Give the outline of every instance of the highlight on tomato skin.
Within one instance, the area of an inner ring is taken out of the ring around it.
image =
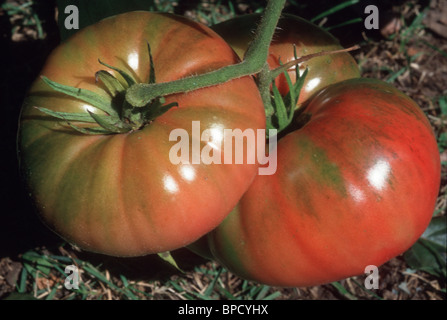
[[[271,69],[277,68],[279,66],[295,59],[294,46],[298,58],[307,55],[324,51],[339,50],[343,48],[335,37],[320,27],[300,17],[288,14],[283,14],[279,22],[270,47],[269,56],[267,61]],[[313,58],[298,65],[300,76],[307,67],[308,71],[297,105],[301,105],[320,90],[330,84],[353,78],[360,78],[360,69],[357,63],[350,53],[344,52]],[[249,44],[253,38],[255,30],[261,18],[261,14],[246,14],[211,26],[211,28],[224,38],[231,46],[242,60]],[[285,76],[282,74],[274,80],[279,92],[283,95],[287,94],[289,88]],[[288,72],[293,84],[296,74],[296,68],[292,67]]]
[[[117,103],[124,100],[122,95],[129,86],[128,79],[118,69],[125,72],[132,81],[148,83],[152,77],[148,48],[149,41],[156,82],[165,82],[217,69],[240,61],[232,49],[214,32],[206,26],[175,15],[141,12],[126,13],[105,19],[78,32],[55,49],[48,59],[39,76],[33,84],[26,98],[21,113],[18,144],[21,169],[27,186],[43,221],[61,237],[85,250],[116,256],[136,256],[173,250],[187,245],[216,227],[233,208],[257,173],[258,164],[226,164],[206,165],[202,163],[187,165],[170,163],[169,153],[172,143],[168,138],[172,130],[182,128],[190,134],[192,121],[200,121],[201,133],[208,128],[252,130],[265,129],[265,113],[259,92],[253,79],[246,77],[186,94],[174,94],[165,97],[164,103],[177,105],[139,129],[117,134],[83,134],[87,127],[91,132],[103,129],[97,124],[64,121],[68,113],[74,113],[88,121],[92,118],[109,120],[110,115],[89,103],[54,90],[48,84],[48,79],[58,84],[91,91],[97,97],[95,101],[116,113]],[[61,120],[49,114],[60,116]]]
[[[427,228],[433,214],[440,185],[440,157],[434,133],[424,114],[414,101],[387,83],[373,79],[350,79],[327,87],[316,95],[301,114],[311,120],[280,139],[277,146],[278,170],[274,176],[257,176],[234,210],[208,237],[211,252],[220,263],[239,276],[265,284],[286,287],[314,286],[362,274],[368,265],[379,266],[410,248]]]

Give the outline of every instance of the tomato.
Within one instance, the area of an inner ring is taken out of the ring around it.
[[[281,66],[280,62],[284,64],[295,59],[293,45],[296,45],[296,53],[298,57],[320,52],[343,49],[336,38],[326,31],[302,18],[284,13],[279,22],[269,50],[269,56],[267,61],[271,69]],[[314,94],[326,86],[347,79],[360,77],[360,70],[354,58],[347,52],[315,57],[298,65],[301,75],[307,67],[308,71],[297,105],[299,105],[306,101]],[[242,59],[248,47],[260,18],[260,14],[248,14],[231,19],[210,27],[225,39]],[[289,90],[285,75],[280,75],[274,80],[281,94],[285,95]],[[296,68],[292,67],[288,72],[294,84]]]
[[[281,62],[286,63],[295,59],[294,46],[295,44],[297,57],[324,51],[338,50],[343,49],[337,39],[327,32],[310,22],[299,17],[287,14],[283,14],[279,22],[269,50],[268,63],[271,69],[279,67]],[[311,59],[298,65],[301,75],[307,67],[308,71],[296,106],[298,106],[307,101],[320,90],[328,85],[348,79],[360,77],[360,71],[355,59],[347,52],[317,57]],[[228,42],[242,60],[261,17],[259,14],[247,14],[223,22],[210,27]],[[187,247],[191,250],[204,258],[213,259],[205,237]],[[286,77],[282,74],[274,80],[282,96],[286,95],[289,90]],[[296,68],[291,68],[288,72],[293,84],[296,76]]]
[[[241,277],[271,285],[290,287],[318,285],[364,273],[367,265],[380,265],[408,249],[422,234],[432,217],[440,184],[440,156],[432,129],[423,112],[411,99],[387,83],[372,79],[351,79],[331,85],[324,89],[311,101],[296,121],[302,124],[277,142],[277,172],[273,175],[257,176],[232,213],[208,237],[212,253],[220,263]]]
[[[179,104],[140,129],[118,134],[87,135],[77,132],[64,121],[47,115],[34,106],[54,111],[105,114],[90,104],[73,97],[55,91],[39,78],[33,84],[22,108],[18,141],[19,157],[24,178],[43,221],[63,238],[85,250],[119,256],[133,256],[166,251],[185,246],[216,227],[232,209],[253,180],[258,168],[256,164],[207,164],[203,163],[175,164],[170,161],[169,152],[176,142],[169,139],[170,134],[175,128],[185,130],[193,144],[192,121],[200,121],[200,134],[206,129],[265,129],[265,111],[256,85],[251,77],[244,77],[221,85],[197,90],[189,93],[165,96],[166,104],[175,102]],[[79,32],[56,48],[49,58],[40,74],[60,84],[90,90],[107,102],[112,101],[104,83],[95,81],[95,72],[104,68],[125,86],[125,82],[115,69],[105,68],[98,59],[129,74],[138,82],[148,82],[151,77],[147,41],[150,45],[157,82],[165,82],[211,71],[240,61],[237,55],[217,34],[207,27],[178,16],[145,12],[132,12],[108,18]],[[217,147],[216,152],[225,152]]]

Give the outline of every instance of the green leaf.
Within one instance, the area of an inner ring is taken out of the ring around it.
[[[289,113],[288,118],[291,120],[293,116],[296,104],[298,100],[300,91],[299,89],[297,93],[294,85],[293,85],[289,75],[288,72],[284,72],[285,77],[288,85],[289,91],[285,98],[284,99],[286,107],[289,109],[288,112]],[[298,69],[297,72],[298,74]]]
[[[338,282],[332,282],[331,285],[335,287],[339,292],[341,294],[345,297],[350,300],[358,300],[358,298],[356,297],[350,292],[341,284]]]
[[[29,252],[24,253],[22,257],[25,260],[35,264],[36,265],[35,267],[46,275],[49,275],[50,272],[53,267],[53,263],[50,262],[46,256],[37,254],[38,253],[31,251],[27,251]]]
[[[438,147],[441,154],[446,148],[447,150],[447,132],[443,132],[439,135],[438,140]]]
[[[112,288],[121,292],[120,288],[115,285],[111,280],[107,279],[107,277],[101,273],[98,269],[89,263],[87,263],[87,264],[83,266],[84,271],[88,272],[89,273],[99,280],[107,285],[111,288]]]
[[[94,135],[105,135],[113,133],[108,130],[101,127],[93,127],[85,128],[74,125],[70,123],[67,124],[75,130],[83,134]]]
[[[351,0],[338,4],[323,12],[316,16],[309,21],[314,22],[328,16],[338,12],[343,9],[349,6],[351,6],[358,3],[361,0]]]
[[[119,73],[123,78],[126,82],[128,86],[129,87],[135,84],[136,82],[133,78],[132,76],[131,76],[126,72],[120,69],[103,62],[99,59],[98,58],[99,63]]]
[[[436,51],[445,57],[447,57],[447,52],[432,44],[425,40],[421,40],[422,43],[426,45],[432,49]]]
[[[274,99],[273,104],[275,109],[275,113],[278,123],[278,130],[280,131],[287,126],[287,118],[288,120],[287,114],[286,105],[285,105],[282,97],[275,83],[276,82],[272,82],[272,88]]]
[[[40,255],[32,251],[29,251],[24,254],[23,254],[22,258],[25,260],[39,264],[44,266],[51,267],[54,265],[49,261],[48,260],[46,256],[42,255]]]
[[[403,67],[399,70],[391,74],[385,81],[388,83],[392,83],[408,69],[408,67],[406,66],[404,67]]]
[[[288,82],[289,90],[288,94],[284,97],[284,101],[285,105],[290,107],[291,111],[295,111],[296,107],[297,104],[300,96],[301,90],[304,84],[304,81],[308,73],[308,69],[306,68],[302,75],[297,77],[294,85],[291,84],[290,78],[288,74],[287,73],[285,74],[287,82]]]
[[[50,110],[46,108],[38,107],[34,107],[38,110],[51,116],[68,122],[72,121],[76,122],[95,123],[95,119],[93,119],[89,113],[75,113],[57,112]],[[105,117],[110,118],[110,116],[98,115],[96,116],[101,117]]]
[[[441,112],[442,115],[447,116],[447,96],[442,96],[439,100],[439,104]]]
[[[268,292],[269,289],[270,291],[270,286],[264,285],[263,285],[258,288],[260,289],[256,296],[256,300],[263,300]]]
[[[206,289],[203,296],[210,297],[214,289],[221,274],[223,272],[223,268],[219,268],[213,278],[211,282]]]
[[[19,293],[25,293],[26,289],[27,279],[28,273],[29,273],[26,267],[28,265],[25,263],[21,273],[20,280],[19,285],[18,283],[17,289]]]
[[[151,52],[151,50],[149,42],[147,42],[148,53],[149,57],[150,65],[150,75],[149,82],[147,83],[151,84],[156,83],[155,69],[154,66],[153,58]]]
[[[360,23],[364,22],[362,18],[354,18],[339,24],[332,26],[324,28],[326,31],[330,31],[335,29],[338,28],[353,24]]]
[[[170,252],[168,251],[166,252],[158,253],[158,256],[162,259],[170,264],[178,270],[183,273],[184,272],[178,265],[175,260],[172,256]]]
[[[121,133],[130,131],[126,128],[120,128],[120,127],[116,125],[116,121],[112,120],[114,119],[110,117],[102,117],[95,114],[89,111],[88,111],[91,117],[103,128],[111,133]]]
[[[111,107],[111,97],[101,96],[91,91],[85,89],[77,88],[65,85],[52,81],[46,77],[42,76],[42,80],[50,86],[54,90],[76,98],[81,100],[109,114],[109,115],[118,116],[117,112]]]
[[[125,88],[123,86],[113,75],[108,72],[104,70],[101,70],[95,73],[96,82],[98,79],[102,81],[109,91],[112,97],[114,97],[118,94],[122,92],[124,92]]]
[[[274,112],[277,122],[277,127],[278,131],[281,131],[288,127],[293,120],[297,104],[304,81],[307,75],[308,69],[306,69],[302,76],[299,76],[297,71],[296,81],[293,85],[290,77],[286,71],[283,72],[289,87],[289,91],[283,98],[273,80],[272,84],[273,98],[272,104],[274,107],[275,112]],[[267,121],[267,128],[274,125],[271,121]]]
[[[2,300],[37,300],[32,294],[15,292],[13,292],[10,294],[5,298]]]
[[[130,129],[118,127],[115,123],[119,123],[119,119],[114,117],[102,115],[95,114],[89,111],[86,113],[75,113],[55,112],[51,110],[45,108],[35,107],[40,111],[56,118],[64,120],[67,124],[75,130],[81,133],[86,134],[104,134],[117,133],[128,132]],[[102,127],[100,128],[93,127],[91,128],[82,128],[72,124],[72,120],[73,122],[96,123]]]
[[[279,291],[275,291],[277,292],[274,292],[271,294],[263,298],[262,300],[273,300],[281,296],[281,292]]]
[[[51,291],[45,299],[46,300],[52,300],[56,294],[58,290],[59,289],[55,286],[56,287],[53,287]]]
[[[419,240],[404,254],[404,258],[411,268],[418,270],[424,271],[436,276],[446,278],[446,261],[447,257],[446,253],[447,229],[446,217],[444,216],[433,218],[430,224]]]

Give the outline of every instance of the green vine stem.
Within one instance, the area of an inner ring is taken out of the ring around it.
[[[270,0],[265,9],[264,14],[258,27],[252,42],[247,50],[246,54],[243,61],[237,64],[232,65],[207,73],[201,75],[193,76],[170,82],[149,84],[141,83],[132,85],[126,92],[125,97],[129,104],[136,107],[142,107],[146,105],[155,98],[177,93],[193,91],[202,88],[220,84],[235,79],[259,73],[266,66],[269,49],[270,44],[286,0]]]
[[[316,57],[327,55],[330,55],[340,53],[347,52],[359,49],[360,47],[359,45],[355,45],[348,48],[336,50],[327,51],[323,51],[311,54],[306,55],[299,58],[297,58],[295,54],[295,59],[290,61],[283,65],[275,69],[271,70],[270,71],[271,82],[272,81],[282,73],[285,72],[292,67],[303,62],[310,60]]]
[[[132,76],[121,70],[99,60],[99,63],[118,72],[125,79],[126,83],[122,84],[111,74],[104,70],[98,71],[95,76],[97,81],[103,82],[112,97],[118,98],[115,102],[120,101],[119,106],[112,107],[112,100],[107,101],[93,92],[56,83],[45,77],[41,79],[55,90],[74,97],[89,103],[103,111],[107,115],[99,115],[89,112],[89,114],[56,112],[43,108],[35,107],[42,112],[65,121],[74,129],[84,134],[107,134],[122,133],[140,129],[171,108],[179,106],[175,103],[165,105],[165,96],[172,94],[187,92],[224,83],[231,80],[247,76],[256,76],[258,86],[265,109],[267,124],[267,128],[280,131],[286,128],[292,120],[293,115],[306,72],[300,76],[297,72],[294,85],[290,80],[287,73],[288,69],[310,59],[318,56],[354,50],[358,47],[312,54],[298,58],[295,51],[295,59],[275,69],[270,70],[267,60],[272,39],[285,4],[286,0],[269,0],[254,37],[247,50],[242,62],[224,67],[204,74],[192,76],[170,82],[156,83],[153,62],[149,43],[148,48],[151,69],[149,83],[137,83]],[[289,92],[284,98],[280,95],[273,81],[282,73],[285,74],[289,87]],[[97,123],[100,127],[83,128],[73,125],[72,122]]]

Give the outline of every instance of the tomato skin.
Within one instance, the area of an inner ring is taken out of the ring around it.
[[[78,133],[63,123],[36,110],[34,106],[44,107],[55,111],[87,113],[87,108],[99,112],[84,102],[54,91],[39,78],[34,82],[26,99],[21,113],[18,146],[21,169],[30,193],[44,222],[60,236],[86,250],[117,256],[134,256],[171,250],[187,245],[217,226],[236,204],[257,173],[258,166],[249,164],[205,164],[177,165],[170,163],[169,150],[176,143],[168,140],[172,129],[183,128],[192,136],[192,121],[200,121],[201,131],[213,127],[245,130],[265,128],[265,115],[261,98],[253,79],[245,77],[222,85],[198,90],[190,93],[166,96],[166,103],[177,102],[179,106],[171,109],[140,130],[122,134],[91,136]],[[220,37],[207,27],[178,16],[145,12],[132,12],[109,18],[80,31],[57,48],[48,59],[41,74],[58,83],[90,90],[109,100],[104,84],[95,82],[95,72],[106,68],[98,63],[98,59],[130,73],[139,82],[148,82],[150,73],[147,40],[151,46],[157,82],[164,82],[210,71],[239,61],[238,57]],[[117,72],[107,69],[117,77]]]
[[[269,56],[267,61],[271,69],[279,67],[281,63],[285,63],[295,59],[293,45],[296,45],[297,57],[319,52],[343,49],[336,38],[326,31],[306,20],[299,17],[287,14],[283,14],[278,24],[277,30],[270,45]],[[302,104],[318,91],[330,84],[353,78],[360,78],[360,71],[355,59],[347,52],[313,58],[298,65],[301,74],[308,67],[308,72],[297,105]],[[260,14],[247,14],[223,22],[210,27],[225,39],[242,60],[260,19]],[[285,76],[282,74],[274,80],[282,96],[288,93],[289,89]],[[294,84],[296,69],[292,68],[288,72]]]
[[[330,86],[323,90],[312,100],[304,111],[311,118],[305,125],[282,138],[277,144],[278,168],[276,174],[269,176],[258,176],[233,212],[208,237],[211,250],[216,259],[230,270],[242,277],[270,285],[290,287],[318,285],[362,274],[367,265],[380,265],[405,251],[419,238],[431,220],[440,184],[440,158],[432,128],[419,107],[409,98],[388,84],[375,79],[351,79]]]
[[[268,63],[271,69],[279,67],[281,62],[285,63],[295,59],[293,45],[296,45],[296,52],[298,57],[323,51],[338,50],[342,48],[337,39],[319,27],[306,20],[299,17],[287,14],[283,14],[278,24],[277,31],[274,36],[269,50]],[[321,89],[331,84],[348,79],[360,77],[360,70],[354,58],[348,52],[313,58],[298,65],[301,73],[308,67],[308,72],[297,103],[298,107],[306,102]],[[210,27],[226,40],[242,60],[261,17],[261,14],[247,14],[223,22]],[[197,254],[208,259],[212,259],[212,254],[209,249],[206,239],[200,239],[187,247]],[[282,96],[286,95],[289,90],[286,77],[282,74],[275,79],[275,83]],[[291,68],[288,73],[293,83],[295,83],[295,68]]]

